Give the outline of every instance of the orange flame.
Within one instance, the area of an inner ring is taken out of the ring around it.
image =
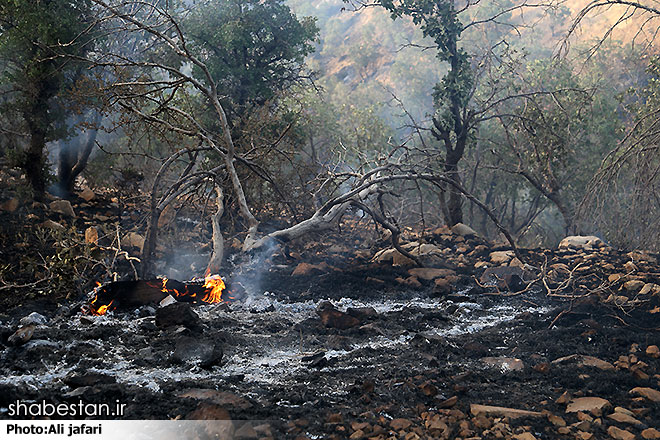
[[[95,314],[100,316],[105,315],[110,307],[114,301],[113,299],[109,304],[105,305],[102,305],[96,309]]]
[[[222,293],[226,286],[222,278],[218,275],[206,275],[204,286],[207,290],[206,294],[201,300],[208,303],[217,303],[222,301]]]

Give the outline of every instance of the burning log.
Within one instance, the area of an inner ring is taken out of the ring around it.
[[[209,304],[223,302],[222,294],[226,287],[224,281],[217,275],[209,275],[202,281],[193,281],[186,283],[165,278],[151,280],[121,281],[113,282],[103,285],[99,285],[93,292],[94,296],[91,302],[83,307],[83,312],[95,315],[103,315],[111,310],[136,308],[144,305],[158,303],[168,296],[173,296],[177,301],[194,303],[203,302]]]

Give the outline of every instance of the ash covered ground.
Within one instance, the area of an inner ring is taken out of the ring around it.
[[[351,439],[481,438],[546,439],[654,438],[660,425],[660,361],[658,327],[659,296],[657,255],[621,252],[604,247],[524,251],[524,258],[534,266],[519,266],[511,252],[494,249],[480,239],[440,230],[421,254],[430,259],[435,249],[449,249],[455,254],[433,269],[412,269],[393,252],[366,259],[339,249],[334,260],[302,262],[290,260],[260,262],[241,274],[228,277],[234,299],[220,304],[176,304],[164,307],[153,304],[97,316],[80,314],[81,301],[68,301],[56,305],[42,301],[27,302],[2,314],[0,417],[6,418],[8,404],[19,401],[126,403],[125,419],[233,419],[232,438]],[[260,420],[259,424],[246,424],[241,420]]]

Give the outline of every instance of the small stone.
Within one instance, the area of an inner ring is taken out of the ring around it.
[[[578,412],[576,415],[578,419],[578,420],[582,421],[591,422],[593,421],[593,417],[592,417],[587,414],[583,412]]]
[[[330,424],[335,424],[342,423],[343,421],[343,417],[341,413],[332,413],[328,415],[326,422]]]
[[[495,264],[502,265],[507,263],[515,257],[515,253],[512,251],[498,251],[490,253],[489,258],[491,263]]]
[[[11,198],[0,205],[0,211],[11,212],[9,213],[16,211],[19,205],[19,201],[15,198]]]
[[[567,413],[578,412],[578,411],[591,413],[596,416],[602,415],[604,410],[611,407],[610,402],[605,399],[597,397],[582,397],[573,400],[568,406],[566,410]]]
[[[567,390],[555,401],[558,404],[564,404],[568,403],[571,399],[571,397]]]
[[[394,280],[398,283],[404,286],[407,286],[412,288],[417,289],[421,288],[422,286],[421,282],[415,277],[413,276],[409,276],[411,277],[405,278],[398,277]]]
[[[145,242],[145,238],[139,234],[133,232],[129,232],[131,233],[126,234],[122,240],[122,244],[126,246],[131,247],[138,248],[142,252]]]
[[[607,416],[610,419],[620,423],[625,423],[635,425],[642,425],[642,423],[641,422],[630,415],[620,412],[616,412]]]
[[[646,355],[656,359],[660,358],[660,350],[657,345],[651,345],[647,347],[646,351]]]
[[[610,437],[617,440],[634,440],[636,436],[632,433],[626,430],[621,429],[614,426],[610,426],[607,431]]]
[[[442,296],[450,294],[453,290],[453,286],[451,281],[446,278],[439,278],[435,279],[434,283],[433,294]]]
[[[636,387],[631,390],[630,393],[639,395],[645,398],[654,402],[660,402],[660,392],[652,388],[644,387]]]
[[[390,426],[393,430],[398,431],[405,430],[412,426],[412,422],[410,420],[402,418],[398,418],[390,421]]]
[[[414,268],[407,271],[410,275],[422,280],[431,281],[438,278],[444,278],[450,276],[456,276],[456,272],[452,270],[448,269],[426,268]]]
[[[160,328],[165,328],[182,325],[193,330],[198,330],[202,328],[202,323],[200,318],[191,308],[190,304],[177,302],[158,309],[155,316],[155,325]]]
[[[93,190],[92,191],[89,187],[85,187],[85,188],[79,195],[82,199],[88,202],[95,198],[96,195]]]
[[[643,430],[641,434],[642,438],[649,440],[651,440],[660,439],[660,431],[654,428],[649,428],[644,430]]]
[[[553,414],[548,414],[548,419],[553,425],[558,427],[562,427],[566,426],[566,424],[565,420],[561,417]]]
[[[182,336],[176,342],[176,346],[172,356],[172,360],[179,363],[188,363],[198,365],[203,368],[207,368],[219,364],[223,356],[223,350],[212,341],[204,339]]]
[[[537,438],[532,434],[528,432],[524,432],[524,433],[514,435],[513,438],[513,439],[518,440],[537,440]]]
[[[624,268],[627,273],[631,273],[637,271],[638,269],[636,265],[631,261],[624,263]]]
[[[364,431],[360,430],[356,430],[349,438],[351,440],[360,440],[364,438],[365,436],[365,435]]]
[[[608,276],[608,281],[613,284],[624,278],[624,275],[620,274],[612,274]]]
[[[98,233],[98,229],[95,227],[88,227],[85,231],[85,239],[86,243],[95,245],[98,244],[99,235]]]
[[[19,328],[16,332],[9,337],[7,341],[10,345],[16,346],[20,346],[26,344],[32,338],[34,334],[35,326],[33,325],[29,325],[24,327]]]
[[[517,267],[523,269],[525,268],[525,265],[516,257],[509,262],[509,266],[512,267]]]
[[[323,324],[327,327],[343,330],[358,326],[361,322],[356,318],[338,310],[329,302],[326,301],[320,304],[317,310],[317,313],[320,317]]]
[[[515,371],[520,371],[524,369],[524,363],[520,359],[504,357],[485,357],[480,360],[486,365],[492,367],[499,368],[502,372]]]
[[[41,227],[55,231],[64,231],[67,229],[62,225],[54,221],[50,220],[47,220],[38,225]]]
[[[656,284],[652,283],[646,283],[641,289],[639,292],[640,295],[647,295],[653,293],[656,287]]]
[[[478,234],[473,229],[466,225],[462,223],[458,223],[451,228],[451,232],[456,235],[465,236],[477,236]]]
[[[66,216],[75,218],[76,216],[75,212],[71,204],[68,200],[57,200],[50,203],[49,207],[52,212],[58,213]]]
[[[545,414],[538,412],[502,407],[493,406],[474,404],[470,404],[470,412],[475,416],[482,414],[494,416],[501,416],[513,419],[521,417],[541,417]]]
[[[316,265],[311,264],[303,262],[300,262],[296,267],[292,273],[292,276],[306,276],[320,274],[325,272],[328,266]]]
[[[44,316],[36,312],[32,312],[27,316],[23,317],[18,323],[23,326],[32,325],[44,325],[47,323],[48,319]]]
[[[580,249],[591,250],[595,248],[599,248],[605,246],[604,242],[598,237],[594,236],[568,236],[561,241],[559,245],[559,249]]]
[[[631,280],[624,283],[624,289],[625,289],[630,292],[636,292],[640,290],[645,284],[643,281],[637,280]]]

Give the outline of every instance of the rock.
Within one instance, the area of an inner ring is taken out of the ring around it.
[[[122,240],[122,245],[130,247],[138,248],[141,253],[145,242],[145,238],[139,234],[132,232],[127,233]]]
[[[583,412],[587,412],[591,413],[596,416],[601,416],[605,410],[611,407],[610,402],[605,399],[597,397],[583,397],[579,398],[573,399],[566,409],[566,413]]]
[[[180,363],[187,363],[197,365],[203,368],[207,368],[217,364],[221,361],[223,354],[222,349],[210,340],[183,336],[177,339],[175,349],[172,355],[172,361]]]
[[[93,190],[92,191],[89,187],[85,187],[83,191],[79,193],[79,197],[88,202],[95,198],[97,196],[96,195]]]
[[[525,287],[525,280],[526,280],[531,278],[531,274],[528,272],[518,267],[502,266],[498,267],[487,268],[480,278],[480,283],[484,285],[495,286],[501,289],[505,289],[513,291],[517,291]]]
[[[579,355],[571,355],[565,357],[559,358],[553,361],[552,360],[552,364],[557,364],[566,363],[572,361],[576,362],[580,367],[588,366],[589,367],[594,367],[600,369],[604,371],[610,371],[615,369],[614,365],[610,363],[594,357],[593,356]]]
[[[605,243],[598,237],[594,236],[569,236],[560,241],[559,249],[580,249],[591,250],[595,248],[606,247]]]
[[[618,274],[612,274],[608,276],[608,281],[613,284],[625,278],[625,275],[616,273]]]
[[[328,270],[329,266],[324,263],[318,265],[308,264],[310,263],[300,262],[293,271],[291,275],[294,276],[306,276],[324,273]]]
[[[424,268],[415,268],[407,271],[410,275],[427,281],[431,281],[437,278],[443,278],[451,276],[456,276],[456,272],[452,270],[448,269]]]
[[[158,309],[156,312],[155,319],[156,326],[160,328],[167,328],[181,325],[193,330],[198,330],[202,328],[202,322],[198,315],[191,308],[190,304],[178,302]]]
[[[473,229],[466,225],[462,223],[458,223],[452,227],[451,228],[451,232],[454,234],[462,236],[477,236],[478,234]]]
[[[554,426],[558,427],[562,427],[566,426],[566,422],[562,417],[552,414],[548,414],[548,419]]]
[[[416,277],[412,276],[411,277],[405,278],[398,277],[394,280],[398,283],[402,285],[417,289],[421,288],[422,286],[421,282],[416,278]]]
[[[485,357],[480,360],[487,366],[494,367],[500,369],[503,373],[511,371],[520,371],[524,369],[524,363],[520,359],[505,357]]]
[[[390,426],[393,430],[398,431],[405,430],[412,426],[412,422],[410,420],[402,418],[398,418],[390,421]]]
[[[484,414],[488,416],[497,416],[508,417],[512,419],[523,417],[543,417],[544,413],[531,411],[510,408],[493,406],[474,404],[470,404],[470,413],[475,416],[479,414]]]
[[[354,317],[362,322],[369,319],[374,318],[378,316],[378,312],[372,307],[367,306],[365,307],[361,307],[355,308],[351,307],[347,309],[346,313],[349,315]]]
[[[507,263],[515,257],[515,253],[512,251],[498,251],[490,253],[489,258],[491,263],[495,264],[502,265]]]
[[[631,280],[624,283],[624,289],[630,292],[636,292],[640,290],[646,284],[642,281],[640,280]]]
[[[96,227],[88,227],[85,231],[85,239],[86,243],[91,244],[97,245],[99,237],[98,230]]]
[[[571,399],[571,397],[568,391],[565,391],[555,402],[555,403],[560,404],[564,404],[568,403]]]
[[[636,438],[634,434],[626,430],[621,429],[614,426],[610,426],[607,431],[610,437],[617,440],[633,440]]]
[[[610,419],[620,423],[625,423],[634,425],[639,426],[643,426],[643,423],[636,419],[632,416],[628,414],[620,412],[615,412],[607,416]]]
[[[537,440],[537,438],[532,434],[528,432],[524,432],[524,433],[514,435],[513,438],[513,439],[518,440]]]
[[[68,200],[57,200],[50,203],[49,207],[52,212],[61,214],[70,217],[75,218],[76,216],[75,212],[71,204]]]
[[[650,428],[643,430],[641,434],[643,439],[651,440],[660,439],[660,431],[654,428]]]
[[[394,255],[393,253],[392,265],[395,266],[402,267],[406,267],[415,266],[416,265],[415,261],[405,256],[398,251],[396,249]]]
[[[0,204],[0,211],[11,212],[9,213],[16,211],[16,210],[19,206],[19,202],[17,198],[12,198]]]
[[[20,328],[8,338],[7,342],[11,345],[16,346],[20,346],[26,344],[33,337],[36,326],[34,325],[28,325]]]
[[[351,440],[360,440],[364,439],[365,435],[364,431],[360,430],[356,430],[349,438]]]
[[[68,386],[72,388],[89,387],[101,384],[112,384],[116,383],[116,379],[114,377],[101,373],[90,372],[81,374],[79,373],[74,373],[69,375],[62,380]]]
[[[658,288],[656,284],[652,283],[647,283],[640,289],[639,294],[642,295],[647,295],[655,292]]]
[[[64,231],[67,229],[62,225],[54,221],[50,220],[47,220],[38,225],[39,226],[43,228],[50,229],[54,231]]]
[[[317,310],[317,314],[319,315],[323,324],[327,327],[343,330],[358,326],[361,322],[356,318],[338,310],[330,303],[326,301],[320,304]]]
[[[629,394],[636,394],[641,396],[651,401],[656,402],[660,402],[660,392],[652,388],[644,387],[636,387],[631,390]]]
[[[453,289],[453,284],[450,279],[446,278],[439,278],[434,281],[433,295],[437,295],[442,296],[452,293]]]
[[[415,266],[416,264],[414,261],[406,257],[397,250],[393,248],[382,250],[375,254],[373,260],[381,263],[385,263],[389,262],[395,266],[402,266],[406,267],[411,266]]]
[[[513,267],[517,267],[523,269],[525,268],[525,265],[516,257],[509,262],[509,266]]]
[[[227,410],[218,405],[205,402],[201,402],[195,410],[189,413],[185,418],[189,420],[205,420],[206,422],[200,425],[200,431],[198,432],[199,438],[230,439],[234,439],[235,428],[230,415]]]
[[[232,393],[224,391],[220,391],[212,389],[189,389],[176,395],[177,397],[184,398],[188,398],[198,400],[205,400],[219,405],[223,407],[231,407],[243,410],[247,410],[253,406],[249,401],[242,397]]]
[[[645,352],[647,356],[649,356],[656,359],[660,358],[660,350],[657,345],[651,345],[647,347]]]
[[[18,323],[23,326],[32,325],[44,325],[47,323],[48,319],[44,316],[36,312],[32,312],[27,316],[23,317]]]
[[[250,440],[259,438],[259,434],[256,432],[251,423],[247,422],[249,423],[244,423],[241,427],[234,432],[234,439],[239,440]]]

